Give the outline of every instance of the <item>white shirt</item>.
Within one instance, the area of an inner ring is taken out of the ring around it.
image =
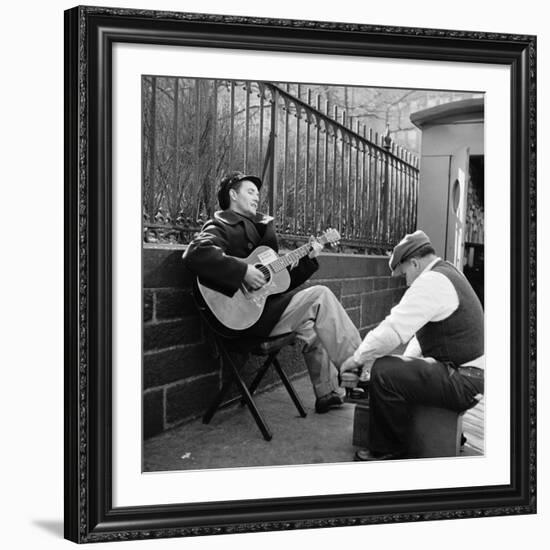
[[[441,259],[437,258],[428,264],[419,276],[415,279],[398,304],[393,308],[388,316],[374,329],[367,334],[353,356],[356,363],[361,364],[368,369],[376,359],[390,353],[397,347],[408,342],[404,355],[415,357],[421,357],[421,349],[414,334],[429,322],[442,321],[451,315],[459,306],[459,300],[456,290],[450,280],[441,273],[432,271],[432,267]],[[469,366],[484,368],[484,354],[474,360],[467,362]]]

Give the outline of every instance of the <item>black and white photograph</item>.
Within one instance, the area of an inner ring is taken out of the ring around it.
[[[294,20],[244,19],[219,15],[81,7],[66,11],[66,287],[67,291],[66,398],[66,538],[83,542],[329,527],[534,512],[533,399],[534,379],[532,294],[534,241],[530,223],[534,132],[533,117],[535,40],[531,37],[423,30],[419,32]]]
[[[75,93],[85,81],[90,113],[68,96],[67,163],[73,178],[67,177],[69,250],[81,251],[67,266],[73,318],[81,330],[70,333],[67,368],[69,386],[67,428],[75,439],[66,446],[67,500],[86,510],[84,496],[89,491],[105,506],[86,537],[74,530],[84,519],[68,507],[68,539],[97,542],[116,537],[129,521],[137,538],[210,534],[216,521],[227,534],[237,528],[270,530],[331,525],[406,521],[423,509],[422,519],[447,517],[448,508],[469,515],[485,501],[488,513],[526,513],[533,511],[526,475],[533,467],[529,432],[523,432],[533,410],[525,389],[530,386],[528,303],[517,290],[530,281],[528,217],[530,112],[523,108],[532,96],[531,81],[509,65],[512,58],[528,70],[530,38],[467,35],[466,42],[443,30],[437,39],[411,34],[395,49],[396,30],[301,23],[105,8],[77,8],[66,13],[68,84]],[[75,467],[89,451],[90,477],[82,477]],[[89,71],[77,63],[85,54],[95,62]],[[74,317],[85,306],[89,315]],[[177,529],[165,532],[166,520]]]
[[[477,456],[484,455],[484,93],[480,91],[404,89],[284,82],[222,80],[145,74],[142,78],[143,336],[143,472],[425,458]]]
[[[470,546],[515,550],[548,539],[548,402],[543,395],[548,383],[548,204],[548,64],[550,36],[542,2],[492,4],[466,0],[457,5],[428,0],[383,3],[226,0],[119,0],[115,3],[29,0],[23,7],[9,2],[3,10],[2,55],[2,326],[2,548],[60,550],[76,545],[235,550],[298,548],[460,550]]]

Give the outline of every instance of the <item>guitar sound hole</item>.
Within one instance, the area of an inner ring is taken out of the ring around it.
[[[264,276],[266,283],[268,283],[271,279],[271,273],[268,267],[262,264],[258,264],[254,266],[261,271]]]

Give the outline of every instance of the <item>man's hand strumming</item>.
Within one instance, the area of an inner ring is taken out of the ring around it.
[[[248,265],[246,273],[244,279],[244,281],[249,288],[256,290],[262,287],[266,282],[266,280],[262,272],[253,265]]]

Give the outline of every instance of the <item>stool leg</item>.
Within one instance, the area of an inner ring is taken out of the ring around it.
[[[271,364],[273,361],[273,356],[270,355],[259,370],[251,384],[249,388],[250,395],[253,395]]]
[[[307,414],[302,404],[291,383],[286,374],[282,368],[277,358],[274,355],[272,359],[275,367],[280,377],[297,409],[301,417],[306,417]]]
[[[257,408],[246,386],[240,378],[237,382],[241,390],[242,395],[245,402],[248,406],[264,438],[269,442],[272,438],[272,434],[267,424],[263,418],[260,412]]]
[[[263,418],[260,412],[257,408],[248,389],[244,383],[233,361],[224,347],[223,349],[223,353],[230,367],[234,380],[239,387],[242,396],[257,424],[264,438],[269,442],[272,438],[272,434],[267,424]]]

